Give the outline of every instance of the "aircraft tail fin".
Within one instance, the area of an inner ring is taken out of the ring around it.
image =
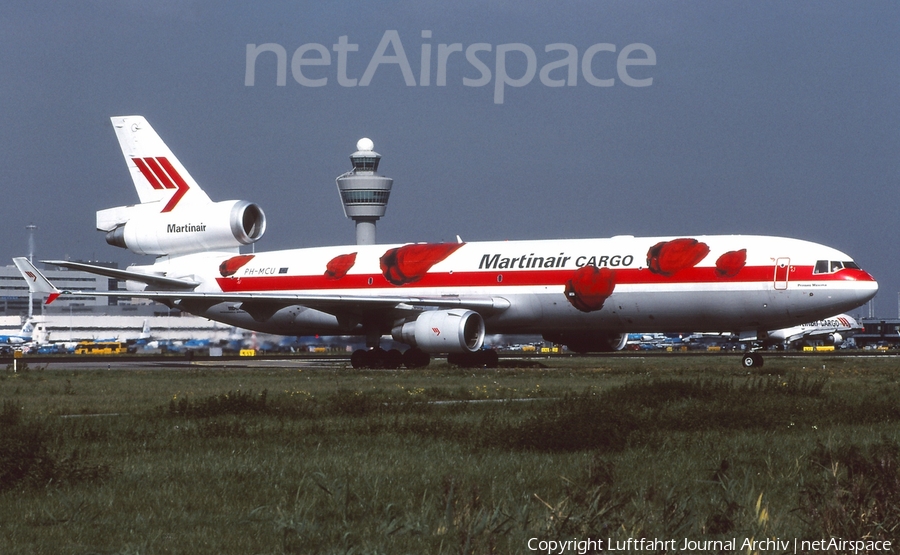
[[[96,229],[105,233],[107,243],[138,254],[171,257],[214,251],[237,253],[242,245],[249,245],[261,238],[265,230],[265,216],[259,205],[241,200],[231,200],[212,202],[143,116],[133,115],[110,118],[140,200],[139,204],[102,209],[96,212]],[[168,279],[170,287],[183,288],[185,282],[175,283]],[[151,283],[145,279],[138,280]]]
[[[853,317],[847,314],[841,314],[836,317],[840,323],[851,330],[857,330],[863,328],[862,324]]]
[[[15,257],[13,261],[28,284],[30,293],[38,293],[47,295],[47,299],[45,304],[50,304],[60,295],[60,291],[25,257]]]
[[[116,134],[140,200],[141,204],[160,203],[162,213],[170,212],[185,206],[211,203],[209,198],[143,116],[118,116],[111,119]]]

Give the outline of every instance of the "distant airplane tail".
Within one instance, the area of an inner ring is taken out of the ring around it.
[[[188,172],[143,116],[120,116],[111,118],[112,123],[139,197],[142,204],[153,203],[162,203],[159,212],[168,212],[187,206],[211,203],[210,199]]]
[[[837,316],[838,320],[848,328],[853,331],[858,330],[863,328],[862,324],[857,320],[851,316],[846,314],[842,314]]]

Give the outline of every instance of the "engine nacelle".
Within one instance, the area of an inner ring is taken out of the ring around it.
[[[835,347],[839,347],[844,341],[843,337],[840,333],[834,332],[828,336],[826,343],[827,344]]]
[[[587,334],[583,333],[570,333],[562,332],[560,333],[550,333],[542,335],[545,340],[565,345],[571,350],[579,353],[598,352],[609,352],[621,350],[624,348],[627,342],[628,334],[602,333]]]
[[[423,312],[415,321],[405,323],[392,329],[392,337],[396,340],[418,348],[427,353],[463,353],[479,351],[482,347],[485,333],[485,326],[482,317],[476,312],[469,310],[456,309],[452,310],[436,310]]]
[[[162,255],[177,255],[208,251],[233,249],[256,242],[264,234],[266,223],[264,212],[257,204],[244,201],[222,201],[175,212],[160,213],[141,210],[141,205],[104,210],[97,213],[98,229],[107,231],[106,240],[109,244],[127,249],[137,254]]]

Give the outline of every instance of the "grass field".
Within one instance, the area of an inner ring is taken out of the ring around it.
[[[900,366],[894,358],[768,358],[762,370],[744,371],[735,358],[676,357],[646,359],[536,359],[519,368],[510,360],[497,370],[461,370],[437,362],[424,371],[360,371],[349,369],[224,369],[218,367],[148,370],[32,370],[0,373],[0,553],[183,554],[367,553],[400,554],[535,553],[539,541],[650,539],[716,541],[774,538],[867,540],[900,540]]]

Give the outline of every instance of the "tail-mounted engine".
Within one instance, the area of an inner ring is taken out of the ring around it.
[[[416,320],[408,322],[396,327],[392,330],[392,337],[396,340],[418,348],[427,353],[465,353],[479,351],[484,343],[485,327],[482,317],[475,311],[457,309],[455,310],[436,310],[423,312]]]
[[[106,232],[106,240],[109,244],[127,249],[137,254],[162,255],[180,255],[213,250],[230,250],[256,242],[263,236],[266,226],[264,211],[256,204],[245,201],[224,201],[192,207],[188,210],[161,212],[152,209],[146,204],[97,211],[97,229]]]

